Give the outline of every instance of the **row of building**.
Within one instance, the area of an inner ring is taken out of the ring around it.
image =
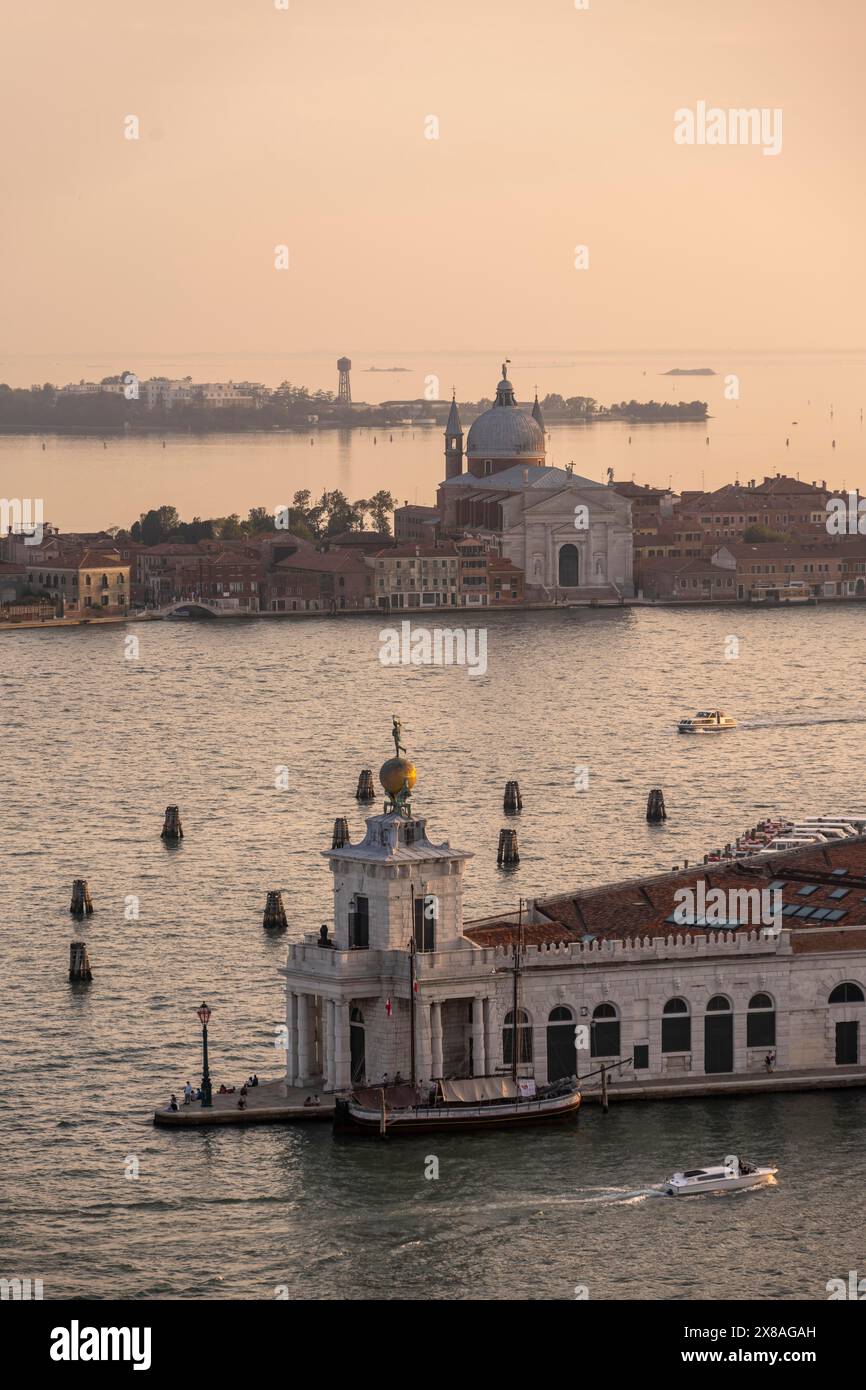
[[[371,609],[396,610],[517,605],[524,599],[522,574],[491,545],[470,537],[452,541],[400,544],[390,537],[362,531],[340,538],[323,549],[299,537],[274,533],[242,540],[202,540],[195,543],[170,542],[149,546],[103,533],[85,534],[49,532],[39,546],[28,545],[23,538],[11,534],[0,541],[0,599],[6,617],[81,616],[94,612],[111,617],[130,609],[162,609],[182,602],[224,612],[334,612]]]

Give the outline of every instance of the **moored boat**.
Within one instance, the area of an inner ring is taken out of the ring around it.
[[[472,1130],[509,1128],[573,1119],[579,1110],[581,1097],[576,1078],[569,1078],[548,1086],[537,1087],[533,1081],[497,1075],[437,1081],[425,1096],[419,1088],[408,1085],[357,1089],[350,1096],[337,1099],[334,1118],[334,1132],[363,1132],[383,1136],[402,1133],[461,1132]]]

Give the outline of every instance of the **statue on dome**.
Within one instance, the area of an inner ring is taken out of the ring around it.
[[[392,734],[395,744],[395,755],[398,759],[401,754],[406,752],[406,748],[401,744],[402,724],[396,715],[392,717]]]

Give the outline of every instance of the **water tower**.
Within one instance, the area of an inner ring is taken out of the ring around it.
[[[337,399],[339,404],[347,407],[351,406],[351,393],[350,380],[351,360],[346,357],[342,357],[336,361],[339,375],[338,395]]]

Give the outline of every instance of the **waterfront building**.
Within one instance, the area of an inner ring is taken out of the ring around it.
[[[511,606],[524,601],[524,575],[510,560],[500,555],[496,541],[489,536],[467,536],[454,542],[459,556],[459,602],[461,606]]]
[[[509,1068],[516,1045],[522,1072],[542,1083],[625,1059],[636,1081],[762,1071],[768,1052],[775,1053],[775,1074],[855,1066],[866,1060],[866,837],[584,889],[529,903],[521,912],[463,923],[463,878],[472,853],[429,838],[426,816],[391,798],[368,822],[363,841],[324,851],[333,877],[333,922],[289,947],[286,971],[287,1082],[332,1091],[410,1073],[414,1049],[416,1080],[495,1074]],[[679,913],[680,889],[700,896],[700,882],[732,903],[719,928],[708,925],[706,912]],[[781,894],[775,926],[761,924],[754,891]],[[518,1014],[514,1014],[515,949],[521,972]],[[472,813],[465,813],[463,831],[472,832]]]
[[[94,609],[106,615],[115,615],[126,610],[130,601],[130,564],[123,561],[117,551],[81,550],[65,549],[57,559],[52,559],[45,555],[34,557],[28,565],[27,574],[29,587],[37,593],[47,594],[61,606],[65,615],[81,615]]]
[[[408,544],[394,546],[366,559],[374,571],[375,598],[378,606],[389,610],[446,607],[458,607],[460,590],[458,549],[453,540],[430,544]]]
[[[305,545],[277,562],[268,576],[268,607],[273,611],[297,611],[316,609],[327,611],[360,610],[375,607],[372,561],[362,553],[343,549],[320,551]]]
[[[609,488],[566,469],[547,467],[544,424],[537,398],[531,414],[520,409],[504,366],[493,406],[475,419],[466,438],[465,465],[457,406],[453,402],[445,435],[446,476],[437,493],[443,534],[456,538],[468,531],[486,533],[497,538],[501,555],[525,574],[526,598],[532,601],[586,597],[625,597],[633,594],[631,501]]]

